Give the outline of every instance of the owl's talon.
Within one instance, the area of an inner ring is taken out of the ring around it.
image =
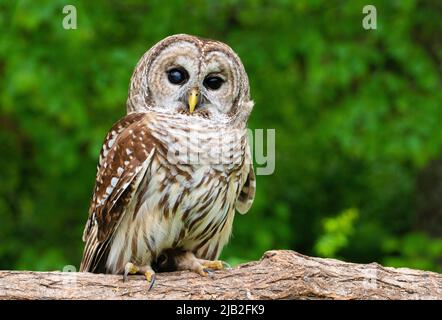
[[[189,251],[183,251],[168,257],[174,260],[173,262],[176,267],[176,271],[187,270],[192,271],[204,277],[208,276],[212,278],[214,275],[214,271],[224,269],[225,264],[229,267],[231,266],[226,263],[218,260],[213,261],[202,259],[197,258],[193,252]]]
[[[148,290],[150,291],[155,283],[155,279],[156,279],[154,270],[152,269],[150,265],[140,266],[138,266],[130,262],[127,262],[125,266],[123,276],[123,282],[129,281],[128,280],[128,275],[131,274],[144,274],[145,278],[149,282],[149,286]]]
[[[221,262],[223,265],[223,269],[232,269],[231,265],[228,263],[224,261],[221,261]]]
[[[224,266],[222,261],[215,261],[203,260],[202,265],[207,268],[214,270],[220,270],[224,269]]]
[[[147,281],[150,283],[149,286],[148,291],[150,291],[153,287],[155,283],[156,279],[156,274],[148,271],[146,273],[145,271],[145,276]]]
[[[206,268],[202,270],[208,275],[205,275],[211,278],[213,278],[214,274],[214,271],[208,268]]]
[[[126,263],[124,270],[123,278],[123,282],[126,282],[128,279],[128,275],[131,274],[136,274],[139,270],[139,268],[132,263],[131,262],[127,262],[129,263]]]

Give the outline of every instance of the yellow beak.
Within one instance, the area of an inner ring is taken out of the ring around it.
[[[195,88],[190,91],[190,93],[188,99],[189,112],[192,114],[198,102],[199,92],[199,90]]]

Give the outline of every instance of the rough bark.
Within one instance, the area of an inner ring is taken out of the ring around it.
[[[437,273],[401,268],[387,268],[375,263],[367,264],[348,263],[332,259],[313,258],[291,251],[270,251],[265,253],[261,260],[244,264],[229,270],[216,271],[211,279],[188,272],[159,273],[154,288],[149,292],[147,283],[142,276],[132,276],[128,282],[124,283],[121,276],[84,273],[15,271],[0,271],[0,299],[442,299],[442,275]]]

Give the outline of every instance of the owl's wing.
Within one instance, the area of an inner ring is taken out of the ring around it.
[[[106,137],[100,154],[94,191],[89,210],[89,217],[84,230],[83,239],[86,242],[80,271],[99,271],[102,267],[103,259],[106,255],[109,243],[128,206],[134,195],[150,164],[156,146],[154,138],[150,136],[146,126],[147,116],[143,113],[131,113],[116,123]]]
[[[251,157],[250,150],[248,143],[247,142],[246,148],[245,161],[244,165],[246,178],[244,183],[241,189],[236,202],[236,210],[241,214],[247,213],[251,206],[253,202],[255,196],[256,184],[256,179],[253,166],[253,162]]]

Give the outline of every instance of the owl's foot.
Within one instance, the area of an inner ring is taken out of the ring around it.
[[[197,258],[192,252],[187,251],[180,255],[175,257],[175,262],[177,270],[189,270],[197,273],[203,276],[212,276],[214,270],[220,270],[224,269],[225,264],[221,261],[213,261],[201,259]]]
[[[123,280],[125,283],[128,279],[128,275],[131,274],[144,274],[144,275],[149,283],[149,289],[147,290],[151,290],[155,282],[156,276],[154,271],[151,267],[150,265],[140,266],[138,266],[130,262],[127,262],[125,266],[123,277]]]
[[[218,260],[210,261],[212,260],[207,260],[199,259],[199,261],[201,261],[203,265],[204,266],[208,268],[213,270],[217,270],[230,269],[231,267],[229,264],[223,261]]]

